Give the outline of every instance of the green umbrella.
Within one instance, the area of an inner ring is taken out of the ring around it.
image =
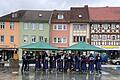
[[[68,51],[66,50],[72,50],[85,51],[104,51],[104,49],[100,48],[97,47],[84,42],[80,42],[77,44],[75,44],[69,47],[64,49],[64,50]]]
[[[43,42],[37,42],[35,43],[30,44],[23,46],[22,46],[19,48],[30,50],[60,50],[57,48],[52,46],[47,43]]]

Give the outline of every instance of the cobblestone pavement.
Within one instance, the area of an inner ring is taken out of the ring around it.
[[[20,71],[18,74],[12,74],[10,71],[10,69],[4,69],[3,71],[3,68],[0,72],[0,80],[120,80],[120,78],[119,74],[114,71],[111,70],[112,72],[111,71],[110,73],[110,69],[102,69],[107,71],[102,71],[102,75],[90,74],[83,74],[75,72],[70,72],[66,73],[60,72],[58,73],[54,72],[52,73],[48,72],[38,71],[36,72],[32,70],[28,72],[24,72],[22,75]]]

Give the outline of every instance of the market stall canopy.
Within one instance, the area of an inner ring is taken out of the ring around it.
[[[52,46],[47,43],[43,42],[37,42],[35,43],[34,43],[23,46],[19,47],[22,49],[33,50],[60,50],[57,48]]]
[[[69,47],[64,49],[65,51],[69,50],[73,50],[84,51],[106,51],[104,49],[94,46],[84,42],[80,42],[77,44],[75,44]]]

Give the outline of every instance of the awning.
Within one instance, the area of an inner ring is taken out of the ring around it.
[[[94,46],[84,42],[78,42],[80,43],[76,44],[64,49],[65,50],[72,50],[85,51],[106,51],[104,49]]]
[[[108,51],[109,50],[117,50],[118,51],[119,50],[120,52],[120,46],[116,46],[112,45],[114,46],[98,46],[96,47],[102,48]]]
[[[31,50],[60,50],[57,48],[52,46],[47,43],[43,42],[37,42],[35,43],[34,43],[23,46],[19,47],[22,49]]]

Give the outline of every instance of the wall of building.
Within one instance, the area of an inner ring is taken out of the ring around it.
[[[14,29],[10,29],[10,22],[5,22],[5,27],[4,25],[5,28],[4,29],[0,29],[0,35],[3,35],[4,37],[4,43],[0,43],[0,48],[18,48],[19,43],[19,39],[20,41],[18,34],[19,36],[19,23],[18,22],[14,22]],[[12,44],[10,41],[10,36],[14,36],[14,41]]]
[[[73,36],[85,36],[86,38],[85,37],[85,42],[86,42],[90,43],[89,42],[90,37],[89,32],[90,34],[89,30],[90,28],[88,23],[72,23],[70,25],[70,36],[69,34],[70,38],[70,44],[69,42],[70,46],[79,42],[76,41],[75,43],[73,40]],[[80,24],[86,25],[86,29],[84,30],[77,30],[79,29],[75,30],[73,29],[73,25],[75,24],[82,25]]]
[[[93,23],[95,24],[91,24],[91,43],[92,45],[101,46],[120,46],[120,33],[119,35],[120,31],[120,24],[116,23]]]
[[[69,41],[70,39],[69,40],[70,29],[70,25],[69,24],[65,24],[67,28],[66,30],[54,30],[54,26],[57,24],[51,24],[50,33],[50,44],[56,47],[64,49],[63,48],[69,47]],[[56,43],[54,42],[54,38],[66,38],[66,42],[64,43]]]
[[[36,25],[36,29],[33,30],[32,27],[32,23],[28,23],[20,22],[20,36],[19,34],[20,38],[20,45],[18,46],[23,46],[29,44],[33,43],[32,42],[32,36],[35,35],[36,37],[36,42],[40,41],[39,38],[39,36],[43,36],[43,40],[44,42],[46,37],[47,39],[47,43],[49,43],[49,24],[47,23],[33,23]],[[43,30],[40,30],[38,26],[38,24],[42,24],[43,26]],[[27,35],[28,37],[28,41],[26,42],[24,42],[24,36]],[[20,60],[21,58],[22,52],[20,48],[19,52],[20,56]],[[28,29],[24,29],[25,25],[29,26],[28,27]]]

